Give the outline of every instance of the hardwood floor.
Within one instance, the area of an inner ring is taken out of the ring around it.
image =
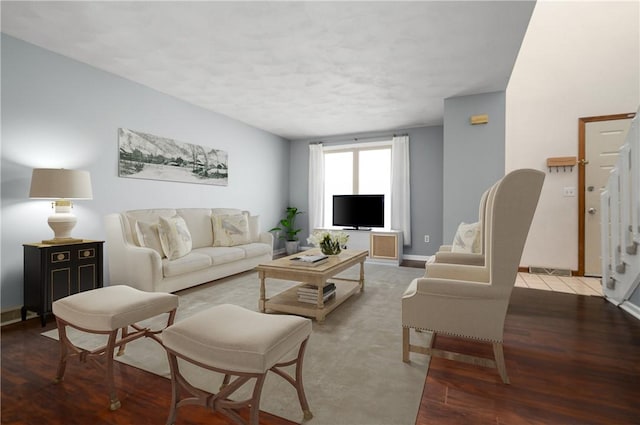
[[[63,382],[59,384],[53,382],[58,360],[58,342],[39,334],[45,330],[55,328],[55,322],[50,319],[45,328],[41,328],[39,319],[35,318],[26,321],[2,327],[1,340],[2,357],[1,424],[30,424],[100,425],[115,424],[122,425],[165,424],[169,412],[171,387],[169,380],[142,370],[116,362],[114,369],[115,383],[122,406],[115,412],[108,411],[108,397],[104,383],[104,375],[96,368],[88,364],[82,364],[75,358],[68,362]],[[218,413],[214,414],[200,406],[188,406],[179,409],[176,424],[196,424],[229,425],[235,423]],[[261,412],[261,423],[272,425],[291,425],[289,421]],[[246,410],[243,414],[246,420],[248,415]]]
[[[640,322],[601,298],[515,287],[505,327],[505,355],[511,385],[503,385],[495,370],[434,358],[431,362],[416,424],[640,424],[640,364]],[[138,369],[116,362],[116,384],[123,407],[114,413],[107,410],[107,397],[102,375],[96,368],[73,361],[69,363],[63,384],[53,384],[58,352],[57,342],[42,336],[38,318],[2,327],[1,337],[2,353],[1,423],[8,424],[161,424],[166,421],[170,399],[170,384],[168,380]],[[186,406],[179,410],[177,424],[231,424],[222,415],[211,413],[200,407]],[[488,345],[438,336],[435,346],[473,354],[492,355]],[[270,425],[291,424],[285,420],[262,413],[261,423]],[[50,321],[45,329],[55,327]]]
[[[640,363],[640,321],[600,297],[577,295],[520,288],[514,288],[505,325],[504,351],[511,385],[502,385],[497,371],[436,358],[432,359],[425,385],[417,424],[640,424]],[[434,347],[491,357],[491,349],[489,345],[438,336]]]

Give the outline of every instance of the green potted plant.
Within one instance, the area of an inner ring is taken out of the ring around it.
[[[302,214],[296,207],[287,207],[286,212],[286,217],[280,220],[280,225],[269,230],[280,232],[278,238],[285,240],[285,247],[287,255],[295,254],[298,250],[299,242],[297,234],[303,229],[295,228],[295,220],[297,215]]]

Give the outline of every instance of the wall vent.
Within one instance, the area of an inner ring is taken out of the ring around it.
[[[545,267],[529,267],[529,273],[536,274],[540,274],[556,276],[562,276],[571,277],[571,270],[567,269],[543,268]]]

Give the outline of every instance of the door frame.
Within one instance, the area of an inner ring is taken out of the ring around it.
[[[585,197],[584,193],[585,189],[585,167],[586,163],[585,152],[586,124],[591,122],[619,120],[631,118],[635,117],[635,113],[622,113],[624,114],[605,115],[601,116],[583,117],[579,118],[578,139],[579,146],[578,147],[578,265],[577,276],[584,276],[585,270]]]

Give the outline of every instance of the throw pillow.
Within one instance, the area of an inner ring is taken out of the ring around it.
[[[190,252],[192,248],[192,238],[183,217],[176,215],[172,217],[160,217],[158,225],[159,235],[163,252],[170,261],[184,256]]]
[[[212,215],[212,221],[214,237],[214,241],[213,246],[224,246],[226,247],[240,245],[250,243],[250,237],[248,219],[247,214],[236,214],[234,215]]]
[[[158,223],[150,223],[142,221],[137,221],[135,226],[137,236],[140,246],[149,248],[153,249],[159,253],[161,257],[165,257],[162,247],[158,229]]]
[[[470,253],[479,252],[479,231],[480,229],[479,222],[468,224],[463,222],[459,225],[455,235],[451,251],[453,252]]]

